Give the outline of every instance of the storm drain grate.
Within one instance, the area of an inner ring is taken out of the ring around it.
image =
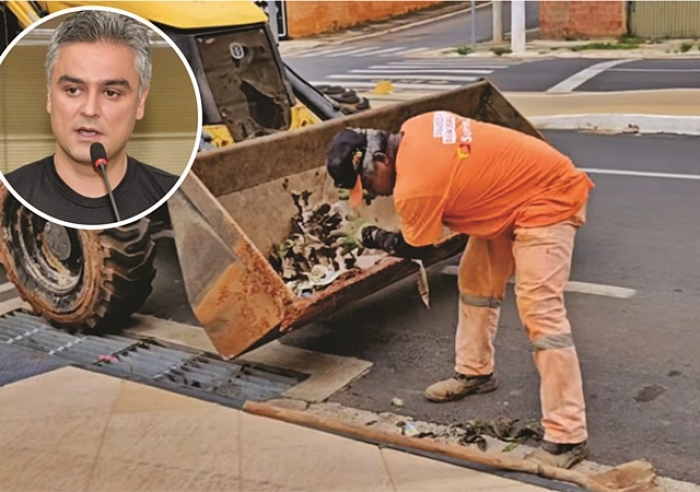
[[[246,400],[263,400],[276,397],[308,377],[308,375],[262,365],[221,360],[202,352],[194,352],[171,346],[167,346],[156,340],[108,334],[99,336],[83,334],[73,334],[53,327],[43,318],[18,310],[0,316],[0,343],[61,358],[83,368],[96,370],[115,376],[176,390],[181,389],[194,396],[214,396],[241,406]]]

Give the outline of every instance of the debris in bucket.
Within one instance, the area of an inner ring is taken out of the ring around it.
[[[361,224],[361,220],[348,217],[341,203],[322,203],[316,206],[311,205],[309,199],[313,195],[311,191],[291,192],[298,213],[292,217],[292,234],[280,244],[273,247],[269,256],[269,261],[291,290],[301,297],[305,297],[328,286],[345,273],[359,268],[358,260],[366,251],[356,239],[354,233]],[[366,261],[361,263],[365,267],[375,264]]]

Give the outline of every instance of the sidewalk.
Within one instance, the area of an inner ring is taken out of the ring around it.
[[[147,386],[71,367],[65,367],[19,381],[0,388],[0,464],[0,490],[67,490],[262,491],[285,490],[325,491],[448,491],[533,492],[549,490],[506,478],[352,440],[259,416]]]

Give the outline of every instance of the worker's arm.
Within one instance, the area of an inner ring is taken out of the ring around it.
[[[367,248],[372,249],[379,249],[384,251],[393,256],[408,259],[423,259],[438,248],[432,245],[419,247],[411,246],[405,241],[401,232],[390,232],[375,226],[367,226],[362,229],[362,245]]]

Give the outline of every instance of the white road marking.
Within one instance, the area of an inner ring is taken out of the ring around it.
[[[614,68],[607,71],[616,72],[661,72],[665,73],[672,72],[700,72],[700,69],[656,69],[634,68]]]
[[[633,289],[623,287],[592,283],[573,281],[569,281],[565,287],[565,291],[608,297],[621,298],[629,298],[634,296],[637,291]],[[441,270],[442,273],[448,275],[458,275],[459,267],[455,265],[448,265]]]
[[[376,48],[374,47],[367,47],[365,48],[350,48],[342,49],[332,54],[328,54],[327,57],[338,57],[357,54],[373,50]]]
[[[444,80],[449,81],[472,82],[477,80],[477,77],[461,76],[451,76],[447,75],[443,76],[421,75],[416,75],[408,74],[404,75],[396,74],[389,76],[384,72],[379,72],[374,74],[348,74],[330,75],[326,77],[329,79],[356,80],[361,80],[365,79],[372,80],[397,79],[426,80]]]
[[[403,61],[401,62],[390,62],[385,65],[373,65],[368,68],[383,68],[387,69],[404,68],[429,69],[430,68],[475,69],[494,70],[505,69],[514,66],[512,65],[493,65],[471,64],[456,62],[441,62],[419,63],[412,61]]]
[[[4,293],[12,290],[15,289],[15,285],[14,284],[10,282],[5,282],[7,283],[0,284],[0,293]]]
[[[488,74],[493,72],[490,70],[455,69],[443,69],[439,68],[425,69],[424,68],[414,69],[403,67],[405,68],[400,69],[396,67],[393,67],[389,69],[358,69],[350,70],[350,73],[369,73],[392,74],[432,73],[437,74]]]
[[[356,57],[373,56],[381,54],[390,53],[398,51],[405,49],[405,47],[393,47],[395,48],[390,48],[382,49],[361,54],[362,55],[352,55]]]
[[[395,89],[408,90],[414,89],[415,90],[451,90],[459,88],[461,85],[451,84],[421,84],[399,83],[392,83],[392,84]],[[376,82],[348,81],[345,85],[350,87],[361,88],[373,88],[377,85]],[[329,84],[329,81],[309,81],[313,85],[325,85]]]
[[[700,180],[700,175],[671,173],[649,172],[629,170],[601,169],[595,168],[580,168],[584,171],[591,174],[601,174],[625,176],[646,177],[671,179],[690,180]]]
[[[632,297],[636,294],[636,290],[622,287],[600,284],[581,282],[573,281],[569,281],[565,289],[566,291],[573,292],[619,298],[628,298]]]
[[[567,93],[572,91],[587,81],[607,70],[617,65],[618,65],[636,60],[632,59],[619,59],[602,62],[591,66],[579,72],[560,82],[554,86],[547,90],[548,93]]]
[[[292,56],[302,58],[320,56],[347,50],[349,48],[341,48],[333,47],[335,48],[314,49],[307,51],[301,52],[297,55],[292,53],[288,56]]]

